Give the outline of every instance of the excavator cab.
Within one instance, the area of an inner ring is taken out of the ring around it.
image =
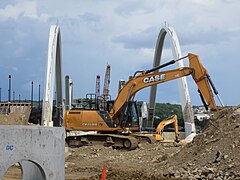
[[[130,102],[126,102],[122,108],[120,114],[119,112],[118,118],[119,126],[125,128],[129,128],[130,130],[137,131],[135,130],[139,131],[139,117],[137,108],[137,104],[136,101],[128,101]],[[112,108],[114,103],[114,102],[113,100],[107,102],[107,107],[106,109],[109,113]]]
[[[120,126],[124,128],[129,128],[131,130],[139,130],[139,118],[137,110],[137,106],[136,101],[130,101],[126,103],[125,104],[121,112],[118,117],[120,124],[121,122]]]

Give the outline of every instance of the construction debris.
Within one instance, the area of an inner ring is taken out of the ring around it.
[[[103,166],[108,163],[107,179],[119,179],[183,179],[240,179],[240,147],[240,107],[230,107],[218,112],[211,118],[209,123],[202,133],[198,134],[194,139],[192,143],[185,145],[163,143],[151,144],[142,144],[138,149],[131,151],[114,150],[109,147],[96,146],[84,147],[77,149],[70,149],[70,154],[66,159],[66,163],[68,163],[66,170],[66,179],[100,179]]]

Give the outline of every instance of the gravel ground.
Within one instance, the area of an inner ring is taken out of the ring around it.
[[[141,144],[139,148],[132,151],[114,150],[108,147],[94,146],[83,147],[74,149],[69,149],[66,159],[66,179],[77,179],[81,180],[86,179],[99,179],[104,165],[107,165],[107,179],[115,180],[134,179],[207,179],[214,179],[218,180],[223,179],[240,179],[240,147],[240,107],[231,107],[218,112],[213,116],[205,130],[194,138],[193,142],[186,145],[180,144],[163,143],[151,144]]]
[[[110,147],[94,146],[88,146],[77,148],[69,148],[68,154],[66,152],[65,175],[65,179],[70,180],[70,179],[77,180],[100,179],[101,173],[105,164],[107,168],[107,179],[116,180],[120,179],[121,180],[136,179],[140,180],[151,179],[181,179],[198,180],[207,179],[211,180],[234,179],[240,179],[240,147],[240,107],[230,107],[216,113],[211,119],[203,132],[198,134],[191,143],[187,144],[160,143],[152,144],[143,143],[135,150],[130,151],[122,150],[115,150]],[[16,171],[17,167],[13,167],[11,171],[8,171],[8,175],[7,179],[13,179],[17,176]],[[15,116],[12,120],[13,123],[19,123]],[[4,121],[0,121],[6,123],[5,117],[3,117]]]

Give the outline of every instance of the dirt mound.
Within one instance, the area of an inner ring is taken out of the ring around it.
[[[235,107],[233,108],[227,108],[215,114],[211,119],[209,123],[204,132],[199,134],[194,138],[193,142],[185,146],[181,151],[170,158],[166,161],[161,163],[161,169],[165,169],[162,175],[165,177],[179,178],[186,179],[184,178],[193,179],[240,179],[240,156],[239,158],[240,150],[240,107]]]
[[[107,179],[115,180],[120,179],[122,180],[127,179],[240,179],[240,147],[240,107],[230,107],[216,113],[211,119],[205,130],[194,138],[193,142],[184,146],[182,145],[158,143],[156,144],[143,144],[137,149],[132,151],[114,150],[110,148],[99,146],[87,147],[83,147],[76,149],[70,149],[69,154],[66,158],[66,179],[99,179],[101,175],[102,169],[105,163],[107,166]]]
[[[0,125],[26,125],[28,124],[28,120],[25,114],[21,113],[12,113],[8,114],[0,114]]]
[[[193,142],[186,145],[165,143],[147,144],[140,144],[138,149],[131,151],[115,150],[110,147],[96,146],[89,146],[73,149],[71,147],[66,155],[65,172],[67,180],[74,179],[84,180],[91,179],[100,179],[101,173],[105,164],[107,167],[107,179],[115,180],[122,179],[120,180],[135,179],[142,180],[149,179],[200,179],[212,179],[216,180],[227,179],[240,179],[240,147],[240,107],[230,107],[218,112],[212,117],[204,131],[196,136],[193,141]],[[10,116],[5,116],[1,117],[1,124],[9,123],[13,124],[18,123],[22,123],[19,118],[14,116],[10,118]]]
[[[114,150],[110,147],[95,146],[89,147],[83,147],[69,150],[70,154],[66,159],[66,179],[84,179],[99,179],[104,165],[107,164],[107,179],[145,179],[149,176],[148,172],[156,172],[153,168],[153,164],[163,160],[167,159],[178,151],[183,147],[179,146],[176,146],[172,144],[160,144],[162,143],[154,144],[141,144],[141,146],[137,149],[132,151],[120,150]]]

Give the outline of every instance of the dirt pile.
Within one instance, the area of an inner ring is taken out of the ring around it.
[[[160,163],[163,168],[165,169],[162,174],[165,177],[170,177],[186,179],[240,179],[240,147],[240,107],[234,107],[232,108],[227,108],[217,113],[211,118],[210,122],[206,128],[203,133],[198,134],[194,139],[193,142],[187,145],[178,153],[164,162]]]
[[[136,179],[145,176],[144,180],[147,178],[145,170],[153,167],[152,165],[162,159],[166,160],[170,156],[176,153],[176,151],[181,149],[181,147],[176,147],[171,144],[146,144],[141,145],[138,149],[132,151],[120,150],[114,150],[110,147],[97,146],[87,147],[83,147],[76,149],[70,149],[70,153],[66,159],[66,179],[99,179],[103,168],[104,164],[106,164],[108,172],[107,173],[107,179]]]
[[[25,114],[21,113],[12,113],[8,114],[0,114],[0,125],[27,125],[28,123],[28,119]]]
[[[120,180],[129,179],[240,179],[240,147],[240,107],[233,107],[231,108],[227,108],[215,114],[204,131],[195,137],[193,142],[187,145],[166,144],[162,143],[154,144],[141,144],[139,148],[132,151],[114,150],[110,148],[100,146],[88,147],[83,147],[76,149],[70,149],[67,157],[66,158],[66,179],[99,179],[101,175],[102,169],[105,163],[107,166],[107,179],[122,179]]]
[[[95,179],[99,180],[101,175],[102,170],[105,164],[107,167],[107,179],[115,180],[122,179],[120,180],[136,179],[140,180],[151,179],[194,179],[192,180],[209,179],[217,180],[226,179],[240,179],[240,121],[240,107],[230,107],[218,112],[212,117],[204,131],[196,136],[192,143],[186,145],[165,143],[149,144],[140,144],[138,149],[131,151],[115,150],[110,147],[96,146],[89,146],[73,149],[71,147],[66,155],[65,172],[67,180],[74,179],[84,180],[91,179]],[[25,120],[18,117],[3,115],[0,122],[2,124],[21,124]]]

